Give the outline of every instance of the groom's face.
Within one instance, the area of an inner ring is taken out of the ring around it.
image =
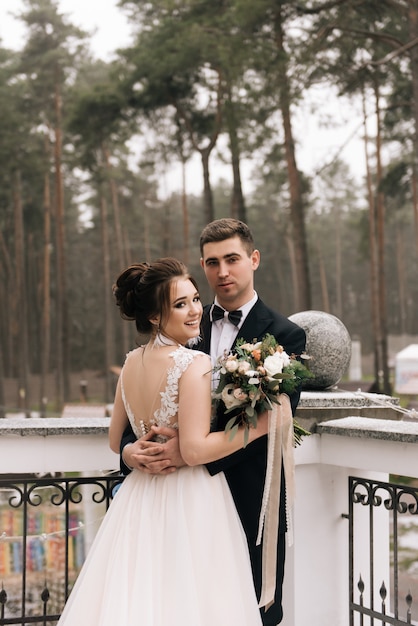
[[[249,255],[238,236],[233,237],[219,242],[210,242],[205,244],[203,248],[203,255],[201,259],[201,265],[205,273],[208,283],[217,296],[220,305],[227,310],[231,310],[241,307],[254,296],[254,271],[258,268],[260,259],[259,251],[255,250]]]

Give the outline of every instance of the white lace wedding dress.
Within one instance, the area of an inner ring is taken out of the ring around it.
[[[182,468],[171,474],[154,476],[135,471],[128,475],[110,506],[58,623],[59,626],[258,626],[262,624],[254,590],[246,541],[227,483],[222,473],[211,477],[204,466]],[[176,425],[178,387],[180,376],[199,353],[180,346],[169,352],[172,364],[159,395],[161,405],[154,413],[152,423]],[[127,363],[142,347],[129,353],[121,375],[122,396],[129,419],[138,438],[145,423],[134,416],[124,390],[124,371]]]

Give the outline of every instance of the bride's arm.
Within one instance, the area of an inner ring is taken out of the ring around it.
[[[122,398],[121,387],[121,379],[119,378],[115,395],[109,430],[109,445],[113,452],[119,453],[121,438],[128,423],[128,419]]]
[[[223,431],[210,433],[211,398],[211,365],[210,360],[205,354],[200,357],[195,359],[181,378],[179,386],[179,416],[178,414],[180,452],[187,465],[195,465],[204,464],[226,456],[244,447],[244,430],[241,426],[231,441],[230,434]],[[262,436],[267,434],[268,428],[267,412],[258,419],[257,429],[249,428],[249,443]]]

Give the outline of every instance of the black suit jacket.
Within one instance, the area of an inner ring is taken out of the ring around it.
[[[256,541],[264,484],[267,461],[267,436],[258,439],[239,451],[220,460],[207,464],[208,471],[213,475],[221,471],[225,473],[237,510],[247,537],[257,597],[261,595],[261,546],[256,546]],[[268,333],[273,335],[289,354],[299,355],[304,351],[306,342],[305,331],[287,318],[271,309],[259,299],[249,313],[237,335],[237,339],[242,337],[245,341],[260,340]],[[284,567],[284,548],[285,544],[283,531],[280,535],[278,546],[277,573],[277,584],[275,602],[267,612],[262,611],[263,626],[275,626],[282,620],[282,609],[281,604]],[[210,304],[204,308],[202,323],[202,340],[195,348],[210,354],[211,324],[209,317]],[[280,528],[286,528],[285,507],[285,489],[281,489]],[[127,443],[135,440],[132,430],[128,427],[122,439],[121,448]],[[299,401],[300,391],[293,393],[290,397],[293,414]],[[217,425],[217,430],[222,430],[230,416],[221,415]],[[121,459],[121,469],[125,474],[129,471]],[[284,476],[282,471],[282,486],[284,486]]]
[[[262,566],[261,560],[262,546],[256,546],[256,540],[263,493],[267,460],[267,436],[259,439],[233,454],[207,465],[209,471],[212,475],[220,471],[224,472],[247,537],[252,565],[254,581],[258,598],[261,592]],[[259,299],[249,313],[237,335],[237,339],[242,338],[246,341],[260,340],[268,333],[273,335],[289,354],[299,355],[304,351],[306,340],[305,331],[285,317],[269,308]],[[263,626],[275,626],[282,620],[282,587],[284,571],[284,556],[285,542],[283,531],[279,539],[277,565],[277,582],[275,602],[266,613],[262,609]],[[210,306],[205,308],[202,324],[202,343],[197,347],[206,352],[210,353],[211,326],[209,318]],[[280,529],[286,529],[285,496],[285,489],[282,488],[280,504]],[[293,415],[297,406],[300,395],[300,390],[290,396]],[[230,415],[222,415],[217,425],[217,430],[223,430]],[[282,470],[282,487],[284,486],[284,474]]]

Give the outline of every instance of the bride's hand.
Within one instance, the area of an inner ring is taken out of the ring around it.
[[[185,463],[180,454],[178,437],[178,430],[168,427],[159,427],[153,426],[147,435],[136,442],[139,444],[131,456],[135,468],[149,474],[165,474],[174,472],[177,468],[182,467]],[[159,434],[167,438],[166,443],[159,443],[149,440]]]
[[[144,470],[144,464],[147,464],[150,460],[163,451],[163,445],[152,441],[152,437],[154,437],[154,433],[150,430],[148,433],[134,442],[126,444],[122,452],[122,458],[125,464],[131,469],[137,469]]]
[[[169,460],[171,469],[183,467],[186,464],[180,452],[178,429],[170,427],[159,426],[152,426],[152,430],[155,435],[159,435],[164,437],[168,440],[163,444],[164,448],[164,458]]]

